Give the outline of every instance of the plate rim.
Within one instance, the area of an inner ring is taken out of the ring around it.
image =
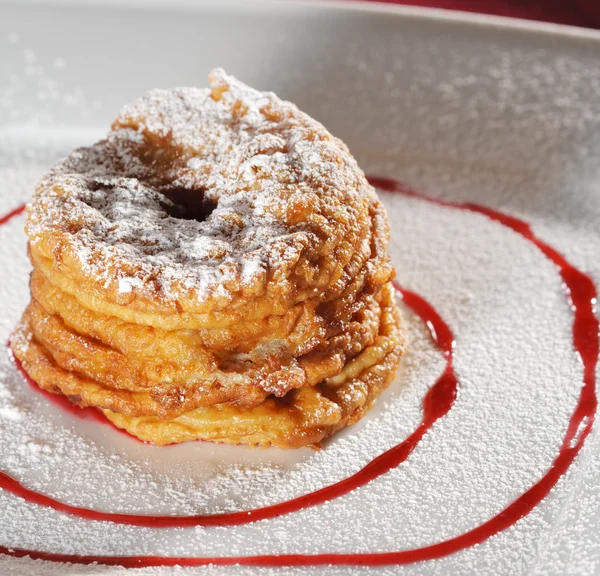
[[[184,10],[194,12],[213,10],[224,12],[234,9],[258,12],[267,8],[283,12],[300,9],[327,10],[334,12],[345,12],[383,14],[403,19],[440,22],[455,25],[465,25],[538,35],[559,37],[565,40],[584,41],[600,46],[600,31],[592,28],[505,16],[434,7],[406,5],[380,1],[352,0],[0,0],[0,9],[4,7],[39,6],[53,6],[59,8],[77,8],[136,9],[144,11],[162,9],[169,11],[177,11]]]

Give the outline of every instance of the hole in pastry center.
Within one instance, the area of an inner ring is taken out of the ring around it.
[[[162,206],[169,216],[176,218],[201,222],[205,221],[216,208],[218,202],[206,198],[204,189],[190,189],[182,187],[169,187],[159,190],[170,202],[162,203]]]

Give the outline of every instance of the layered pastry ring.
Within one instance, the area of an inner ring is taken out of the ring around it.
[[[250,88],[218,70],[210,75],[211,89],[154,90],[121,112],[106,139],[91,147],[76,150],[42,180],[29,207],[26,228],[33,271],[31,277],[31,301],[12,339],[13,351],[31,377],[44,389],[68,396],[75,404],[100,408],[113,423],[144,440],[162,444],[198,439],[278,447],[316,446],[335,431],[358,420],[392,380],[406,344],[390,281],[393,274],[386,248],[389,234],[386,212],[344,144],[292,104]]]

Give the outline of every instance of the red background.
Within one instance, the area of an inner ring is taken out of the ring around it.
[[[600,0],[428,0],[377,0],[388,3],[398,3],[416,6],[425,6],[491,14],[566,24],[592,28],[600,28]]]

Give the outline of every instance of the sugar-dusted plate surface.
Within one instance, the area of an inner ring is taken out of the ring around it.
[[[491,206],[532,223],[534,232],[598,282],[600,278],[600,198],[597,162],[600,111],[595,100],[600,74],[596,58],[600,45],[594,35],[476,23],[405,13],[307,4],[181,5],[169,8],[158,3],[149,8],[0,6],[0,61],[7,71],[0,81],[0,214],[4,214],[28,198],[37,178],[62,154],[101,135],[119,105],[150,87],[205,83],[205,72],[219,64],[244,80],[293,100],[347,141],[367,173],[399,178],[428,196]],[[515,232],[485,216],[382,192],[392,223],[391,252],[401,283],[433,303],[456,336],[455,367],[460,379],[459,397],[450,412],[436,423],[405,463],[362,488],[321,506],[254,524],[233,527],[153,529],[86,521],[31,504],[0,491],[0,546],[82,555],[142,555],[210,557],[398,551],[427,545],[464,533],[495,515],[538,480],[556,457],[582,386],[582,365],[572,345],[572,314],[558,270],[538,249]],[[287,500],[346,478],[412,432],[420,421],[422,399],[445,365],[421,321],[406,309],[413,343],[397,380],[365,420],[334,438],[320,453],[250,450],[199,443],[164,448],[142,445],[106,427],[62,412],[21,381],[5,351],[0,352],[0,469],[32,489],[69,504],[111,512],[190,515],[250,509]],[[382,573],[457,574],[593,573],[600,561],[597,533],[600,440],[593,434],[572,468],[544,502],[513,527],[480,545],[435,562],[379,568]],[[0,261],[4,271],[0,288],[0,339],[5,342],[29,296],[22,216],[0,227]],[[50,573],[114,573],[115,568],[54,565],[37,562],[34,569]],[[31,561],[0,557],[0,571],[18,574],[32,571]],[[88,35],[102,23],[113,41],[97,46]],[[243,569],[253,573],[314,572],[312,568]],[[189,568],[192,573],[222,573],[226,568]],[[357,567],[336,567],[338,574],[363,572]],[[168,568],[146,568],[141,573],[168,573]],[[161,44],[143,40],[161,36]]]

